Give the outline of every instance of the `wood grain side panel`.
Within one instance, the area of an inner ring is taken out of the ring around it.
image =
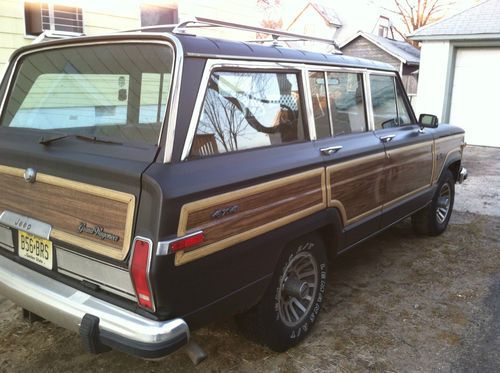
[[[294,221],[326,208],[325,171],[321,168],[235,191],[212,197],[184,205],[182,209],[178,232],[179,236],[198,230],[203,230],[206,239],[202,246],[190,251],[176,253],[175,265],[180,265],[213,253],[290,223]],[[213,212],[219,209],[223,209],[232,206],[239,206],[236,212],[218,219],[212,217]]]
[[[390,156],[386,173],[386,187],[385,192],[384,205],[400,197],[421,189],[426,186],[430,186],[430,183],[433,171],[433,143],[431,142],[409,146],[389,151]]]
[[[381,209],[384,190],[384,180],[383,180],[385,161],[385,153],[379,153],[374,155],[369,156],[331,166],[327,168],[327,174],[328,186],[327,184],[329,206],[336,207],[342,206],[341,213],[344,220],[344,224],[348,224],[360,219],[367,214],[375,212]]]
[[[435,166],[432,181],[435,184],[442,172],[444,166],[451,155],[456,152],[461,153],[462,151],[462,144],[464,144],[464,135],[460,134],[439,139],[435,141]]]
[[[0,186],[2,193],[0,200],[0,211],[8,210],[46,222],[52,226],[51,237],[73,244],[79,247],[118,259],[123,259],[126,255],[130,245],[135,199],[132,195],[94,186],[67,180],[38,173],[35,184],[26,183],[22,177],[24,170],[0,166]],[[92,234],[77,232],[81,222],[86,223],[88,227],[100,226],[106,232],[119,236],[119,241],[103,240]]]

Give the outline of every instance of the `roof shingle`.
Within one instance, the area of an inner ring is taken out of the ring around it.
[[[445,40],[458,38],[461,36],[466,37],[475,36],[488,38],[489,37],[500,38],[500,0],[487,0],[473,7],[467,9],[455,15],[419,29],[412,34],[410,38],[416,40],[441,39]]]

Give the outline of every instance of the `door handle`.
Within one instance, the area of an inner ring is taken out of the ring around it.
[[[321,148],[320,151],[323,155],[330,155],[337,152],[343,148],[343,146],[330,146],[332,147]]]
[[[396,135],[385,135],[387,136],[382,136],[378,138],[382,141],[382,142],[387,143],[391,141],[392,141],[395,136]]]

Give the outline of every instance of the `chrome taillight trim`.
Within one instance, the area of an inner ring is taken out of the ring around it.
[[[170,248],[171,244],[190,237],[205,233],[202,231],[204,230],[200,230],[183,236],[174,238],[174,239],[163,241],[158,242],[156,253],[156,255],[161,256],[167,255],[171,253]]]
[[[140,236],[136,236],[133,241],[131,249],[131,252],[129,264],[129,273],[137,300],[138,306],[146,310],[154,312],[156,311],[156,308],[153,291],[152,291],[150,274],[153,249],[153,243],[151,239],[144,237]],[[135,251],[135,244],[138,240],[147,242],[149,245],[148,261],[147,266],[146,275],[148,282],[148,286],[151,296],[151,300],[152,308],[150,309],[141,305],[139,301],[139,296],[137,293],[136,287],[132,275],[132,267],[133,259]]]

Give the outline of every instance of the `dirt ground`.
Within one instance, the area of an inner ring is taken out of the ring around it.
[[[232,320],[216,323],[192,333],[193,338],[208,352],[209,358],[195,368],[184,353],[178,352],[159,362],[144,361],[116,352],[95,356],[85,353],[77,336],[46,322],[30,324],[22,319],[20,309],[0,296],[0,372],[111,372],[230,371],[247,372],[262,371],[305,372],[323,371],[336,372],[370,371],[383,372],[491,372],[500,370],[500,210],[499,205],[500,179],[500,149],[467,148],[465,158],[471,179],[466,182],[474,185],[457,186],[456,208],[448,230],[438,238],[419,237],[413,233],[409,220],[400,223],[337,260],[332,266],[323,312],[310,337],[297,347],[281,355],[241,338]],[[484,188],[485,180],[495,183]]]

